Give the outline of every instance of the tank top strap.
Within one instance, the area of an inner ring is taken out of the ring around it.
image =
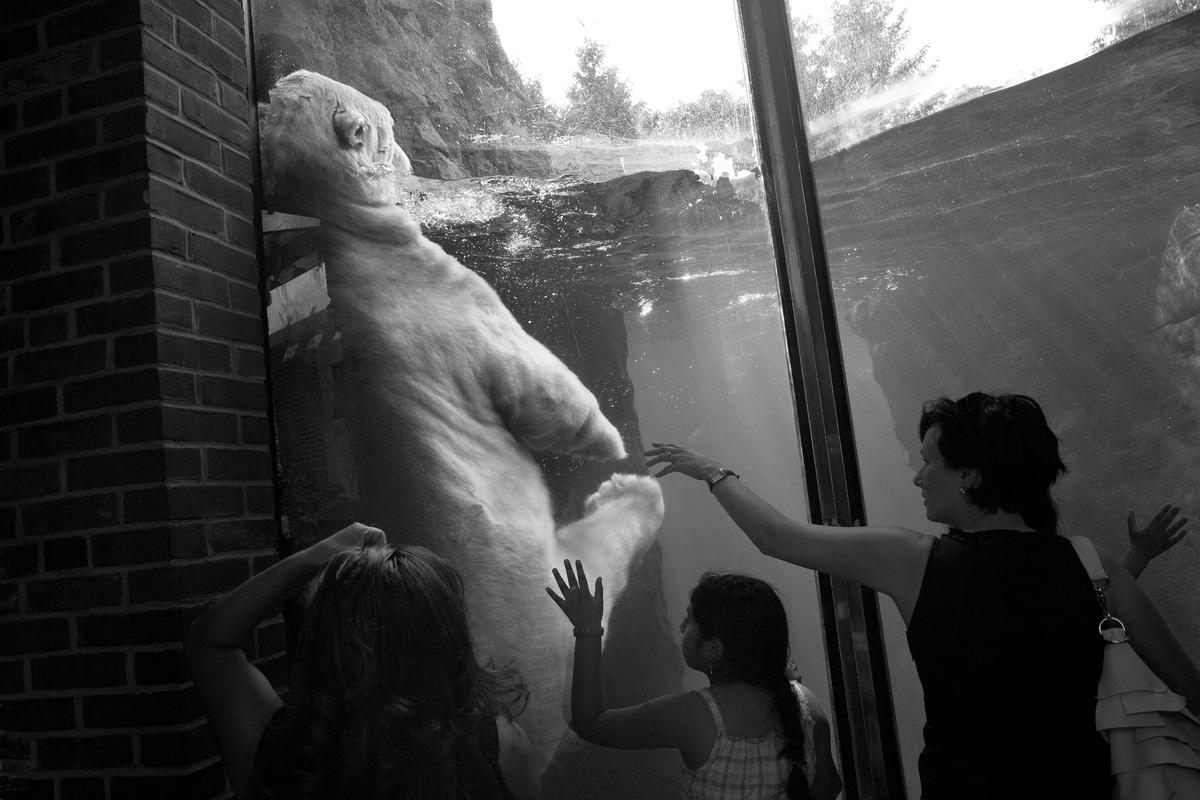
[[[708,688],[703,688],[696,692],[706,704],[715,725],[718,735],[724,732],[723,718],[716,702]]]

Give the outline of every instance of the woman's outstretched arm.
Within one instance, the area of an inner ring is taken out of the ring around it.
[[[738,478],[731,475],[711,484],[712,493],[732,520],[765,555],[853,581],[893,597],[907,623],[917,598],[932,537],[907,529],[892,527],[844,527],[815,524],[787,517],[757,495]],[[684,447],[653,441],[653,447],[644,452],[647,466],[665,465],[656,477],[677,473],[700,480],[709,479],[724,468],[721,462]]]
[[[263,732],[282,702],[265,676],[249,662],[242,648],[249,643],[258,624],[274,613],[289,594],[315,576],[326,562],[340,552],[386,541],[383,532],[356,522],[319,542],[284,559],[250,579],[216,602],[190,626],[185,641],[185,655],[217,743],[230,784],[238,796],[245,796],[251,775],[254,756]]]
[[[1184,527],[1188,521],[1187,517],[1177,518],[1181,508],[1167,503],[1157,513],[1144,527],[1138,527],[1134,510],[1127,511],[1127,527],[1129,542],[1129,548],[1121,558],[1120,563],[1134,578],[1138,578],[1152,560],[1177,544],[1188,532]]]

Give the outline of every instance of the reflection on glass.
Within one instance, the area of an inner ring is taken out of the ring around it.
[[[415,175],[382,176],[427,237],[484,279],[522,327],[579,377],[621,434],[629,460],[587,461],[568,455],[539,455],[555,524],[567,525],[583,516],[586,498],[614,472],[643,472],[638,454],[651,438],[670,439],[720,453],[786,514],[806,514],[775,278],[732,3],[630,4],[625,26],[611,1],[602,6],[495,2],[495,26],[484,1],[404,6],[361,2],[254,3],[260,101],[278,79],[302,68],[351,86],[385,105]],[[402,358],[384,354],[366,338],[415,353],[405,370],[430,358],[423,342],[407,339],[409,314],[429,315],[414,288],[399,293],[356,261],[353,281],[329,248],[343,235],[308,215],[329,213],[313,206],[293,217],[294,194],[265,215],[267,267],[272,280],[272,370],[284,508],[291,535],[306,541],[346,518],[361,518],[452,554],[476,595],[477,634],[500,664],[514,658],[535,696],[520,722],[550,759],[544,782],[546,797],[667,798],[678,795],[679,761],[675,753],[622,751],[585,745],[565,729],[562,694],[572,638],[544,615],[557,613],[540,588],[551,580],[540,558],[505,558],[496,542],[448,544],[427,533],[442,522],[428,507],[427,467],[447,446],[422,456],[425,432],[397,424],[415,403],[439,401],[407,390],[390,409],[385,388]],[[605,655],[607,702],[622,706],[705,683],[682,665],[677,632],[690,589],[705,570],[744,571],[769,580],[786,600],[794,657],[805,682],[828,707],[829,691],[813,574],[760,556],[694,481],[665,481],[666,517],[652,547],[629,571],[627,588],[611,612]],[[478,298],[465,296],[435,320],[449,327],[470,322]],[[530,479],[515,469],[498,493],[517,497]],[[395,263],[376,266],[404,270],[408,251],[396,248]],[[487,519],[492,500],[473,494]],[[466,540],[481,526],[463,525]],[[467,387],[485,398],[490,387]]]
[[[950,12],[947,4],[921,1],[839,0],[793,6],[794,32],[823,227],[834,286],[869,518],[936,532],[924,519],[918,494],[909,483],[918,459],[917,421],[922,403],[944,393],[954,398],[974,389],[1023,392],[1039,398],[1062,442],[1070,473],[1056,488],[1066,534],[1086,534],[1117,555],[1126,550],[1125,512],[1134,508],[1142,521],[1167,500],[1195,511],[1200,471],[1196,310],[1200,297],[1200,153],[1196,148],[1199,17],[1197,2],[1010,2]],[[1200,657],[1200,571],[1193,544],[1184,543],[1158,560],[1142,582],[1194,659]],[[919,688],[898,617],[886,601],[887,641],[904,754],[912,797],[923,716]]]

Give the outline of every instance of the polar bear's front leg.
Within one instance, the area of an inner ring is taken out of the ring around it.
[[[613,604],[625,588],[629,574],[656,535],[663,519],[664,506],[660,483],[652,477],[630,474],[615,474],[587,499],[583,518],[557,530],[549,566],[561,568],[564,559],[582,561],[588,575],[603,577],[605,589],[604,619],[606,620]]]

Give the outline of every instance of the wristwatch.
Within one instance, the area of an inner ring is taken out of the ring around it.
[[[705,481],[710,491],[714,491],[716,484],[730,476],[740,478],[738,474],[727,468],[721,467],[705,478]]]

